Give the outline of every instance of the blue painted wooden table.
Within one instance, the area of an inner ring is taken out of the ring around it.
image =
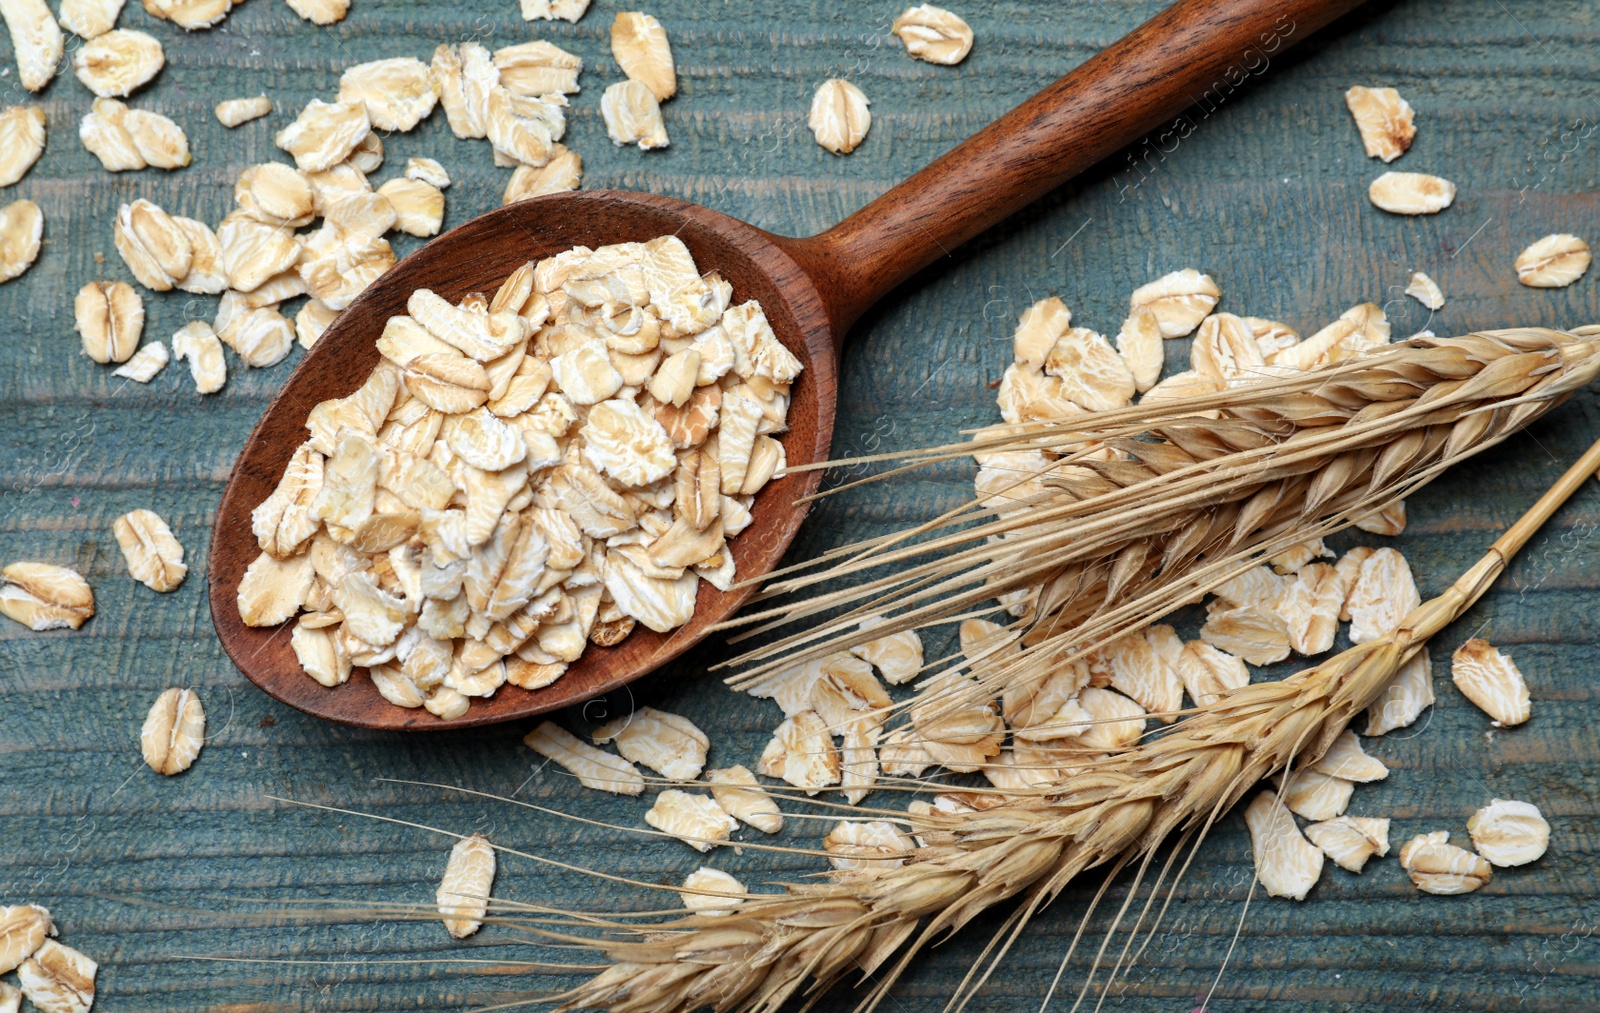
[[[525,725],[436,737],[383,735],[323,724],[271,702],[240,677],[214,642],[199,573],[165,597],[130,581],[111,535],[112,518],[137,506],[161,512],[201,566],[220,489],[247,432],[300,353],[275,369],[234,371],[224,392],[202,400],[180,366],[139,387],[84,358],[72,331],[71,296],[89,279],[128,277],[109,240],[115,208],[136,196],[214,223],[231,207],[231,183],[246,164],[279,157],[271,136],[311,97],[331,98],[343,67],[380,56],[427,56],[440,41],[552,39],[587,62],[566,142],[585,158],[584,186],[647,189],[700,202],[780,232],[805,234],[833,223],[1152,14],[1152,0],[1057,3],[969,0],[957,7],[978,34],[972,57],[954,70],[910,61],[887,32],[894,4],[663,0],[653,8],[671,34],[682,90],[664,109],[672,147],[656,154],[612,148],[597,111],[600,91],[619,76],[606,42],[616,4],[602,0],[579,25],[522,23],[511,0],[474,5],[358,0],[343,24],[316,29],[275,0],[250,0],[213,31],[185,35],[130,4],[122,23],[159,36],[169,63],[135,103],[171,115],[189,130],[195,164],[177,173],[106,174],[73,136],[91,96],[67,73],[42,93],[51,139],[41,163],[6,195],[35,199],[47,215],[45,250],[29,274],[0,288],[0,557],[74,564],[95,586],[99,614],[81,631],[36,634],[0,621],[0,901],[49,905],[69,942],[102,961],[98,1009],[389,1010],[486,1006],[577,980],[534,975],[511,961],[574,959],[493,929],[454,944],[436,923],[248,924],[249,901],[430,902],[450,841],[434,833],[296,805],[326,805],[487,836],[504,846],[671,884],[702,861],[685,846],[585,825],[450,789],[474,789],[633,828],[650,802],[588,793],[519,745]],[[867,316],[845,353],[835,454],[924,445],[990,420],[1017,313],[1040,296],[1060,294],[1082,324],[1114,332],[1132,287],[1172,269],[1198,265],[1218,278],[1227,310],[1282,319],[1309,332],[1358,301],[1383,303],[1397,332],[1600,322],[1595,273],[1559,292],[1520,288],[1510,261],[1532,239],[1561,230],[1599,240],[1600,9],[1585,0],[1376,2],[1295,51],[1203,116],[1181,144],[1134,148],[928,271]],[[1600,494],[1591,486],[1560,514],[1495,590],[1434,648],[1438,703],[1421,723],[1372,746],[1394,773],[1357,793],[1357,811],[1394,818],[1394,839],[1442,827],[1460,836],[1471,811],[1495,795],[1536,801],[1555,828],[1550,855],[1460,899],[1417,895],[1392,857],[1356,877],[1331,868],[1305,904],[1246,897],[1249,843],[1236,816],[1212,835],[1162,931],[1108,1001],[1128,1010],[1186,1011],[1214,988],[1212,1011],[1600,1009],[1599,734],[1595,673],[1600,660]],[[1585,391],[1526,434],[1458,469],[1410,502],[1411,528],[1399,539],[1425,595],[1441,588],[1600,431],[1600,401]],[[1461,185],[1454,207],[1431,219],[1398,219],[1374,210],[1363,192],[1381,166],[1363,157],[1341,93],[1350,84],[1395,85],[1417,107],[1418,141],[1396,168],[1441,173]],[[689,715],[712,735],[714,764],[753,761],[779,717],[771,704],[731,694],[706,668],[731,652],[712,643],[625,695],[562,716],[575,731],[635,701]],[[828,499],[813,514],[794,551],[801,556],[932,515],[970,492],[971,467],[953,465]],[[412,155],[436,156],[451,171],[447,226],[497,205],[506,179],[485,144],[455,140],[438,114],[413,133],[386,138],[386,180]],[[1498,732],[1448,683],[1448,651],[1475,633],[1511,650],[1532,684],[1534,720]],[[137,731],[153,696],[171,684],[198,687],[210,715],[209,743],[193,771],[165,780],[140,764]],[[982,1001],[985,1010],[1035,1009],[1094,885],[1085,882],[1041,916]],[[851,157],[833,157],[813,143],[803,122],[812,88],[829,75],[853,79],[873,100],[873,132]],[[508,855],[496,891],[512,899],[598,909],[638,906],[630,891]],[[935,1011],[998,921],[984,920],[919,962],[884,1010]],[[751,885],[816,871],[815,860],[748,849],[715,858]],[[213,314],[212,298],[146,294],[151,339]],[[266,91],[278,107],[272,117],[226,132],[210,114],[216,100]],[[1433,317],[1401,292],[1414,269],[1440,281],[1448,301]],[[814,845],[818,825],[792,820],[784,841]],[[8,104],[25,100],[13,71],[0,79]],[[1169,343],[1169,370],[1184,368],[1185,342]]]

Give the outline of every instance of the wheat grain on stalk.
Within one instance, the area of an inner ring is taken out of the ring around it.
[[[811,618],[806,629],[762,646],[729,663],[749,666],[728,681],[738,688],[758,687],[795,666],[877,637],[995,608],[996,599],[1015,615],[1022,650],[969,659],[977,677],[946,694],[984,697],[1037,683],[1064,664],[1163,616],[1278,553],[1341,529],[1415,492],[1450,466],[1518,432],[1600,373],[1600,343],[1590,333],[1528,328],[1413,340],[1325,367],[1237,383],[1215,393],[982,430],[969,442],[903,454],[906,469],[971,454],[984,463],[976,499],[913,529],[851,545],[777,576],[763,594],[797,598],[735,621],[761,632]],[[802,597],[796,593],[841,580],[846,587]]]
[[[785,894],[748,895],[729,913],[664,918],[643,925],[581,915],[581,926],[604,933],[600,938],[556,934],[562,941],[585,941],[603,951],[614,963],[588,982],[555,998],[563,1009],[606,1008],[614,1011],[777,1010],[796,995],[816,993],[860,971],[875,981],[858,1008],[872,1009],[923,948],[1009,897],[1025,898],[985,952],[988,968],[975,967],[949,1005],[958,1008],[975,994],[1034,912],[1087,871],[1108,865],[1115,872],[1137,862],[1141,878],[1156,850],[1174,837],[1194,842],[1258,781],[1301,760],[1314,761],[1389,684],[1405,662],[1482,595],[1544,520],[1600,466],[1598,442],[1446,592],[1412,610],[1395,630],[1280,681],[1245,685],[1225,694],[1160,737],[1104,759],[1043,795],[1014,798],[985,810],[912,812],[905,820],[924,843],[906,862],[836,873],[829,883],[787,884]]]

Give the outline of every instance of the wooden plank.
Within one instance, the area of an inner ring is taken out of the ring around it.
[[[972,0],[959,9],[979,35],[972,58],[955,70],[911,62],[885,34],[893,8],[668,0],[653,8],[672,34],[682,91],[665,109],[672,148],[647,155],[608,144],[596,102],[617,71],[607,49],[608,6],[575,25],[522,24],[509,0],[484,9],[357,0],[346,23],[318,30],[273,0],[254,0],[213,31],[182,34],[130,4],[121,22],[161,38],[169,66],[133,103],[171,115],[188,129],[196,162],[182,172],[107,175],[73,137],[90,95],[66,73],[40,97],[52,124],[47,154],[10,195],[38,200],[47,215],[45,252],[27,277],[0,287],[0,556],[73,563],[95,584],[100,614],[81,632],[37,634],[0,624],[0,901],[38,900],[54,910],[66,940],[102,960],[100,1009],[379,1010],[488,1005],[575,981],[504,963],[449,966],[414,961],[573,959],[494,930],[455,944],[433,923],[384,922],[291,928],[238,922],[244,899],[429,901],[449,842],[426,832],[293,806],[270,796],[427,823],[656,883],[673,884],[703,860],[689,849],[389,777],[483,790],[633,828],[649,800],[597,798],[527,753],[517,726],[439,737],[395,737],[324,725],[274,704],[248,686],[215,647],[199,575],[162,598],[126,578],[109,522],[137,505],[163,513],[198,562],[222,483],[246,433],[293,363],[234,374],[223,393],[201,400],[180,366],[140,388],[78,354],[70,297],[88,279],[128,277],[108,238],[115,207],[137,195],[215,223],[230,209],[232,181],[245,164],[280,157],[271,137],[310,97],[331,97],[344,66],[382,56],[427,55],[440,40],[551,38],[587,61],[567,140],[585,159],[585,186],[647,189],[698,201],[782,233],[806,234],[835,222],[1156,11],[1157,0],[1059,4]],[[1170,268],[1199,265],[1222,283],[1225,307],[1314,328],[1361,300],[1384,304],[1397,332],[1600,322],[1595,275],[1554,293],[1521,289],[1509,273],[1516,251],[1551,230],[1600,239],[1596,186],[1600,11],[1578,0],[1531,4],[1372,4],[1218,107],[1172,152],[1136,147],[931,269],[868,315],[845,353],[835,454],[924,445],[989,421],[1017,313],[1037,297],[1059,293],[1085,325],[1114,332],[1131,288]],[[1437,705],[1425,723],[1372,745],[1395,773],[1357,793],[1357,812],[1392,815],[1396,841],[1431,828],[1462,834],[1470,811],[1493,795],[1536,800],[1555,827],[1550,856],[1463,899],[1417,896],[1391,857],[1357,877],[1333,869],[1302,906],[1255,896],[1233,946],[1250,880],[1247,841],[1236,818],[1215,830],[1144,956],[1111,998],[1127,1010],[1190,1009],[1220,975],[1212,1010],[1592,1009],[1600,984],[1597,699],[1600,490],[1591,487],[1557,517],[1494,591],[1435,645]],[[1443,587],[1600,429],[1600,402],[1584,391],[1529,432],[1446,476],[1410,503],[1412,529],[1399,540],[1425,592]],[[1395,219],[1371,208],[1363,189],[1381,167],[1363,158],[1340,94],[1350,83],[1396,84],[1418,109],[1419,139],[1395,168],[1442,173],[1461,185],[1456,206],[1433,219]],[[728,693],[706,669],[733,652],[710,644],[604,706],[645,702],[692,716],[713,735],[712,762],[750,761],[778,719],[771,705]],[[796,544],[795,558],[918,519],[964,500],[972,471],[957,463],[825,500]],[[1497,732],[1448,684],[1447,653],[1474,632],[1510,646],[1533,686],[1535,717],[1526,727]],[[447,224],[496,206],[508,172],[493,168],[487,144],[455,141],[438,115],[411,134],[386,138],[385,180],[411,155],[437,156],[451,170]],[[169,684],[196,685],[210,712],[211,742],[191,773],[166,781],[140,766],[135,741],[148,701]],[[1096,882],[1086,880],[1040,917],[981,1000],[984,1010],[1036,1009]],[[855,79],[873,100],[874,131],[858,152],[839,159],[813,145],[803,120],[812,87],[830,74]],[[602,910],[650,905],[633,891],[507,857],[497,892],[510,899]],[[989,916],[917,963],[886,1009],[936,1011],[1000,920]],[[710,859],[752,884],[817,872],[813,859],[747,850]],[[146,294],[149,339],[213,313],[214,299]],[[210,114],[217,99],[266,91],[279,106],[273,117],[226,132]],[[1419,268],[1443,284],[1448,302],[1435,319],[1399,292]],[[782,841],[814,846],[818,827],[793,820]],[[594,704],[563,717],[579,731],[602,716]],[[1064,979],[1074,992],[1089,962],[1081,947]],[[1103,933],[1125,883],[1089,925]],[[317,963],[198,962],[195,955]],[[1168,369],[1184,368],[1186,342],[1173,342]],[[27,101],[11,74],[5,102]]]

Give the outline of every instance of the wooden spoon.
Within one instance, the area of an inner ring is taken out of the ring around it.
[[[276,699],[314,715],[363,727],[416,730],[477,726],[548,712],[611,690],[677,657],[745,602],[753,586],[722,593],[703,582],[691,622],[666,635],[639,628],[617,648],[592,646],[555,684],[533,692],[506,685],[452,722],[387,703],[360,671],[347,684],[328,690],[303,673],[289,644],[293,622],[265,630],[241,623],[235,599],[244,570],[259,553],[249,514],[273,490],[294,450],[307,436],[303,425],[313,405],[357,389],[380,360],[375,344],[389,316],[403,313],[410,292],[425,286],[454,301],[474,291],[492,292],[516,266],[568,249],[679,235],[703,271],[717,270],[732,283],[735,301],[759,299],[778,337],[806,364],[793,390],[785,446],[789,464],[810,464],[828,457],[835,411],[838,342],[875,300],[968,239],[1155,128],[1172,125],[1152,141],[1164,154],[1292,44],[1359,4],[1359,0],[1185,0],[1171,7],[830,230],[804,240],[778,236],[706,208],[663,196],[613,191],[563,193],[515,203],[472,220],[423,246],[372,285],[342,313],[290,376],[241,451],[217,512],[210,557],[209,588],[213,620],[226,651],[246,676]],[[730,543],[742,579],[774,568],[807,512],[797,500],[816,490],[822,473],[814,470],[773,481],[757,496],[752,526]],[[1172,119],[1191,105],[1196,113]]]

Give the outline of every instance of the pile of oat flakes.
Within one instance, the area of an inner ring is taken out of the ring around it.
[[[737,574],[728,541],[749,526],[754,497],[783,466],[790,388],[803,366],[777,339],[758,301],[732,302],[732,286],[713,272],[703,276],[681,240],[671,235],[650,241],[571,250],[522,266],[490,297],[475,294],[454,305],[425,288],[411,293],[407,315],[390,317],[377,344],[384,360],[356,393],[316,405],[306,423],[311,436],[294,454],[275,492],[253,511],[253,527],[262,551],[238,586],[239,615],[250,626],[274,626],[300,614],[290,641],[307,675],[332,688],[363,666],[387,701],[453,719],[506,683],[532,690],[554,683],[591,643],[614,647],[639,624],[664,634],[692,618],[700,579],[727,591]]]

